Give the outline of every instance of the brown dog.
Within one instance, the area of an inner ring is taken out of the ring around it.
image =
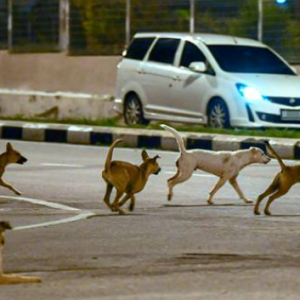
[[[6,148],[6,152],[2,153],[0,156],[0,185],[9,189],[13,191],[16,195],[21,195],[21,193],[12,186],[4,181],[2,178],[4,172],[7,165],[14,163],[21,164],[23,164],[28,160],[20,154],[21,153],[14,149],[10,143],[7,143]]]
[[[4,245],[5,240],[4,239],[4,231],[7,230],[12,229],[11,225],[8,222],[2,221],[0,223],[0,284],[9,284],[28,283],[37,283],[41,282],[41,279],[37,277],[28,277],[11,274],[9,275],[3,273],[2,266],[2,249]]]
[[[119,208],[130,199],[131,201],[129,208],[130,212],[134,210],[135,202],[135,194],[141,192],[144,188],[150,175],[153,174],[157,175],[160,171],[160,168],[157,162],[158,156],[153,157],[155,158],[150,158],[145,150],[142,151],[142,155],[143,163],[139,166],[123,161],[112,161],[113,148],[123,140],[118,139],[110,146],[105,164],[105,168],[102,173],[102,178],[107,182],[106,192],[103,200],[112,211],[116,211],[120,214],[124,214],[124,211]],[[116,190],[116,195],[113,204],[110,204],[110,195],[114,187]],[[120,202],[119,201],[124,193],[126,194]]]
[[[300,182],[300,165],[290,166],[285,165],[280,157],[270,145],[268,141],[265,141],[268,151],[276,158],[279,163],[281,168],[281,172],[276,175],[273,181],[266,191],[259,196],[255,205],[254,209],[254,213],[258,215],[260,214],[259,209],[260,202],[266,197],[271,195],[268,200],[267,204],[264,211],[266,215],[271,215],[269,208],[272,202],[276,199],[286,194],[293,185]]]

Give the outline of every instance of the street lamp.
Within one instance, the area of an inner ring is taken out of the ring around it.
[[[263,23],[264,19],[263,10],[263,1],[265,0],[258,0],[258,39],[261,43],[263,40]],[[277,4],[281,5],[286,3],[288,1],[286,0],[275,0]]]

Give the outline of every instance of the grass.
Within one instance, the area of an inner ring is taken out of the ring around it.
[[[244,129],[214,129],[199,125],[171,125],[180,131],[193,132],[199,133],[214,134],[221,134],[242,136],[253,136],[268,137],[285,138],[289,138],[300,139],[300,131],[296,129]],[[140,129],[159,130],[163,130],[159,125],[159,123],[155,123],[145,126],[141,125],[127,126],[122,122],[120,117],[92,121],[87,119],[65,119],[61,120],[53,119],[31,118],[25,118],[21,116],[15,117],[1,117],[0,120],[19,121],[39,123],[56,123],[65,124],[82,125],[91,126],[112,127],[133,128]]]

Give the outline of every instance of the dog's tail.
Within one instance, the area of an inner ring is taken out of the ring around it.
[[[277,160],[279,163],[282,171],[284,171],[286,168],[286,166],[280,157],[276,152],[271,146],[269,142],[270,141],[265,141],[267,149]]]
[[[109,148],[107,156],[105,163],[105,170],[107,173],[110,169],[112,158],[114,147],[119,143],[123,141],[120,139],[116,139],[118,140],[115,140]]]
[[[179,149],[181,153],[182,154],[186,153],[186,150],[183,139],[179,133],[178,131],[171,127],[164,124],[161,124],[160,126],[174,135],[176,140],[179,147]]]

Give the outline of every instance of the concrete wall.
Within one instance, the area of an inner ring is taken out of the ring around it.
[[[10,54],[5,51],[0,51],[0,88],[9,89],[17,89],[43,91],[49,92],[64,91],[78,93],[85,93],[102,95],[107,94],[113,95],[115,86],[116,74],[116,67],[121,58],[114,56],[104,56],[106,57],[97,56],[81,57],[68,56],[62,53],[48,54]],[[300,75],[300,66],[297,67]]]
[[[116,67],[121,57],[111,56],[98,56],[80,57],[68,56],[62,53],[47,54],[10,54],[6,51],[0,51],[0,88],[44,91],[51,92],[61,91],[96,94],[100,95],[105,94],[114,94],[116,75]]]
[[[62,92],[56,93],[36,92],[38,91],[10,90],[0,89],[0,115],[6,117],[12,117],[21,116],[25,118],[30,118],[55,119],[59,120],[66,119],[80,119],[99,120],[114,117],[117,115],[113,108],[113,99],[96,95]]]

